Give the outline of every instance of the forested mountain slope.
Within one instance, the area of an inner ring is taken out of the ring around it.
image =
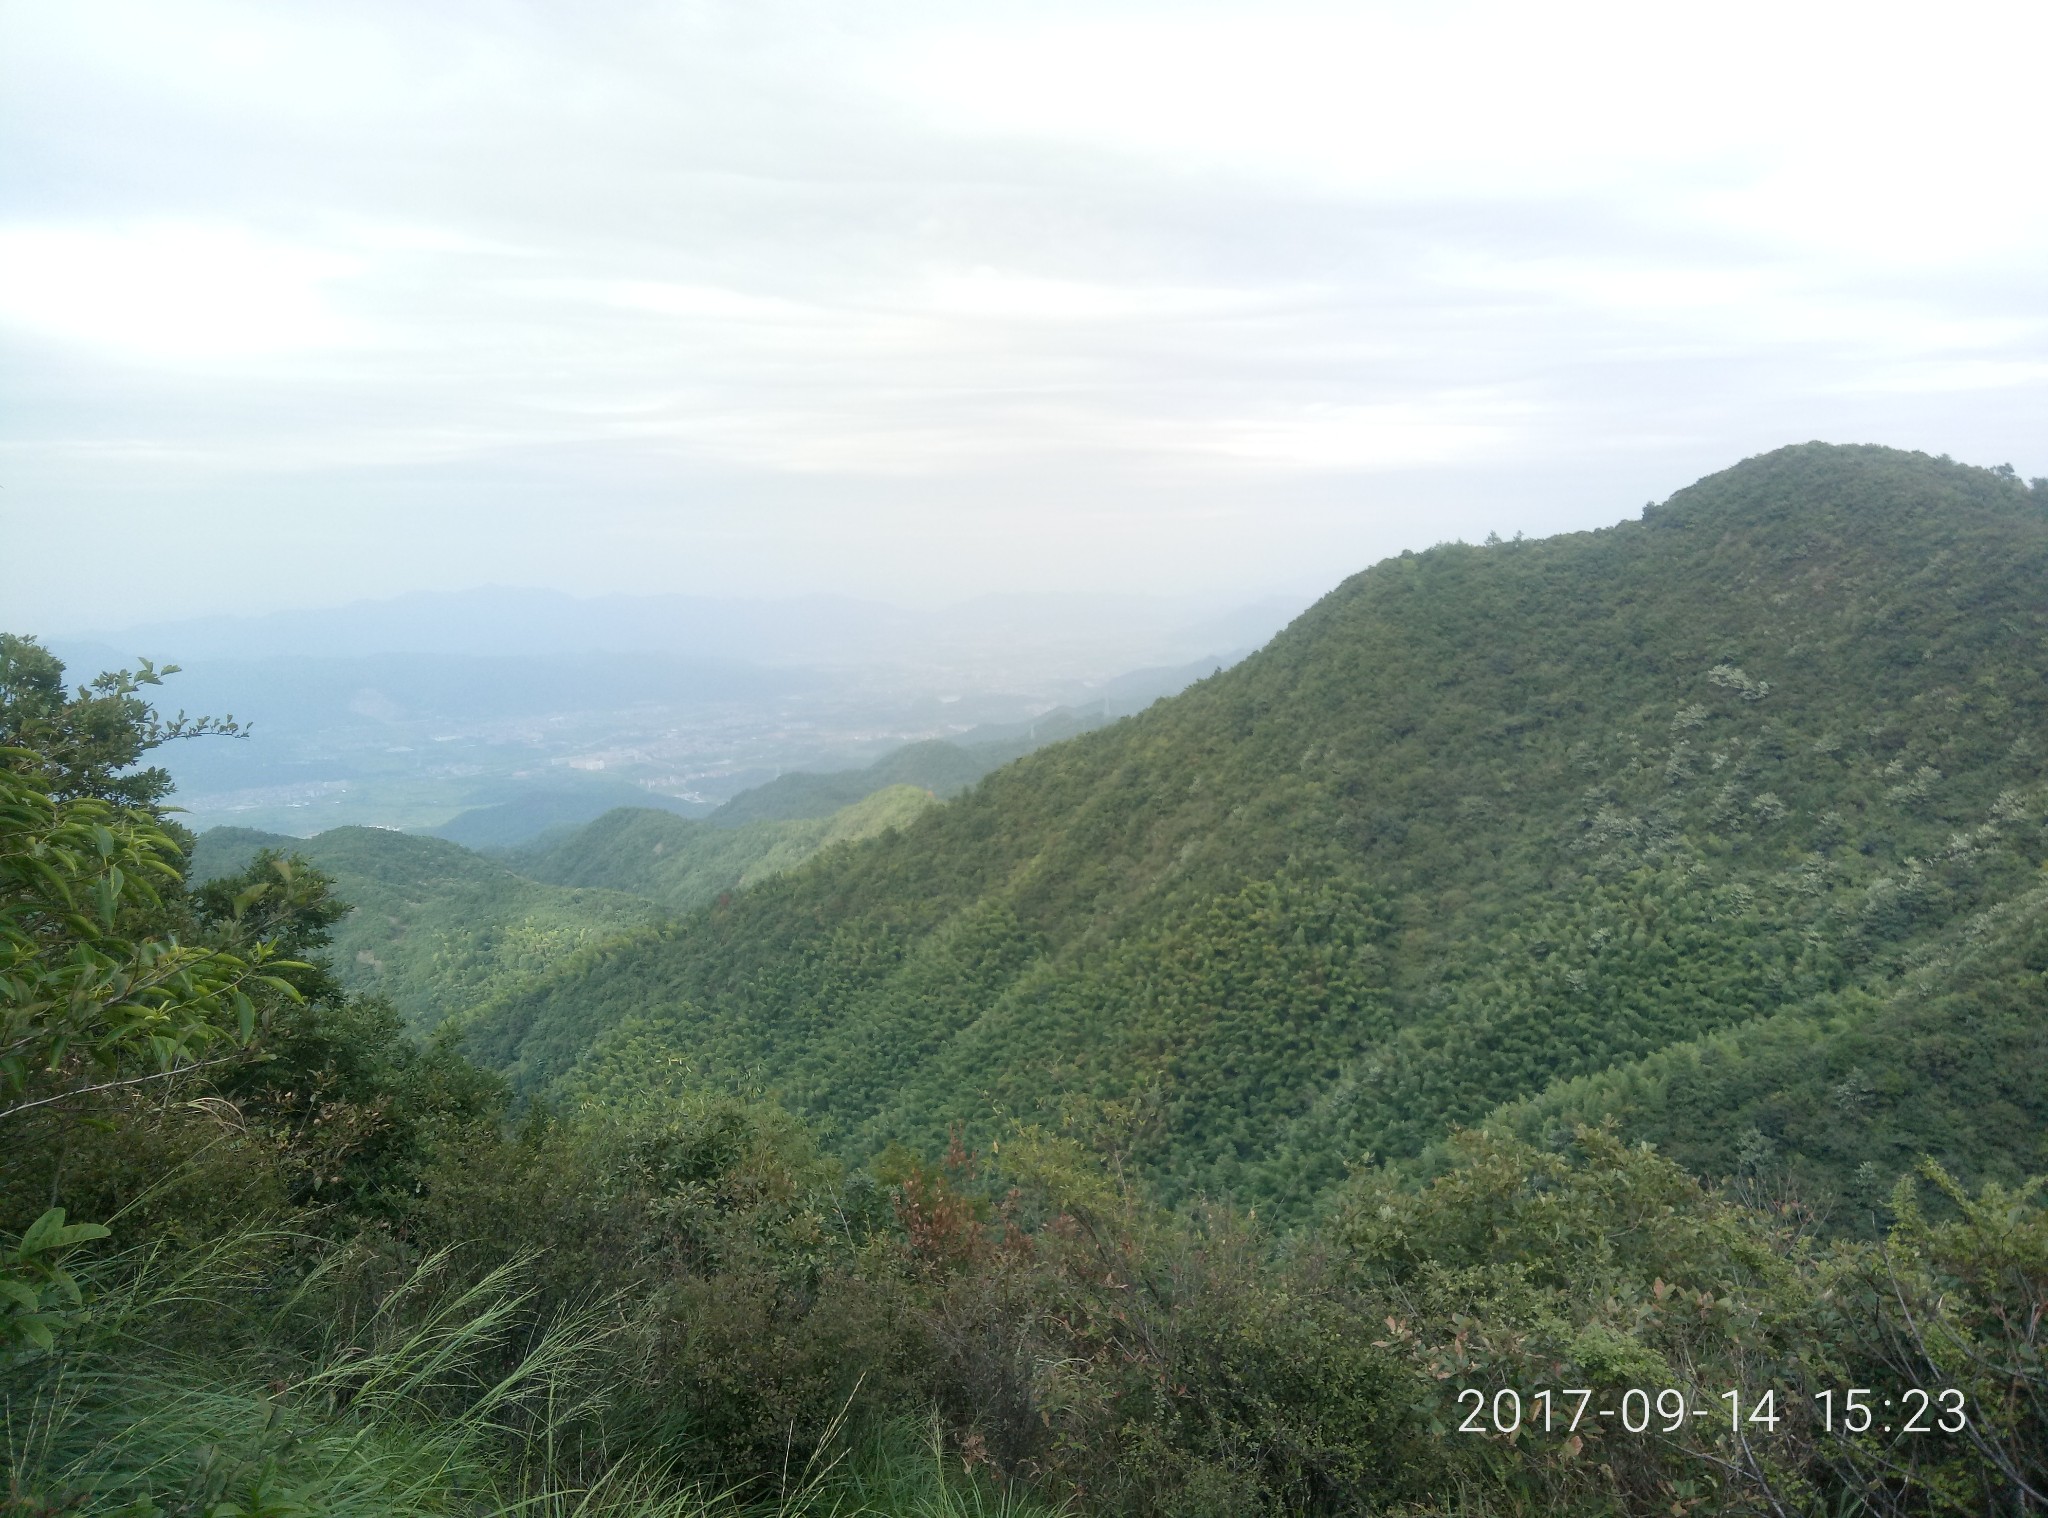
[[[655,903],[616,891],[566,888],[537,882],[449,841],[383,829],[345,826],[305,839],[236,828],[215,828],[199,836],[188,873],[193,884],[238,873],[263,849],[302,857],[335,880],[336,893],[355,908],[333,928],[335,973],[349,990],[387,997],[414,1030],[423,1031],[510,988],[589,946],[663,919],[665,912]]]
[[[1093,729],[1103,717],[1062,710],[1049,713],[1010,736],[959,744],[938,738],[907,744],[861,769],[820,773],[793,771],[735,796],[709,815],[713,824],[731,827],[762,821],[824,818],[883,789],[909,785],[941,799],[950,798],[1001,766],[1047,744]]]
[[[789,869],[831,844],[858,840],[906,822],[937,801],[925,790],[896,785],[827,817],[722,827],[649,808],[618,808],[554,841],[487,857],[444,839],[375,828],[342,827],[306,839],[237,828],[215,828],[201,835],[190,866],[193,883],[240,872],[261,848],[300,856],[334,878],[336,893],[356,907],[335,929],[336,972],[349,990],[387,997],[415,1029],[428,1030],[453,1013],[465,1012],[589,948]]]
[[[892,785],[871,793],[829,815],[722,826],[650,809],[618,808],[565,837],[506,852],[503,863],[534,879],[565,886],[594,887],[630,892],[678,910],[694,909],[723,894],[792,868],[831,844],[858,840],[907,823],[925,809],[938,804],[930,792],[911,785]]]
[[[584,775],[572,783],[538,784],[502,801],[470,808],[431,830],[431,834],[477,851],[508,850],[531,846],[547,835],[560,835],[593,822],[608,811],[629,808],[683,817],[703,814],[706,808],[672,798],[658,797],[627,781],[602,782]]]
[[[1810,1118],[1792,1119],[1770,1093],[1844,1059],[1843,1109],[1882,1111],[1920,1077],[1932,1039],[1999,1004],[2005,1060],[2039,1049],[2039,942],[2024,926],[2043,848],[2048,503],[2007,474],[1882,449],[1803,445],[1747,461],[1612,529],[1551,539],[1405,554],[1351,578],[1252,659],[1139,716],[1029,756],[911,824],[608,949],[487,1009],[469,1025],[470,1047],[532,1089],[573,1073],[584,1090],[637,1079],[651,1058],[682,1056],[709,1078],[762,1080],[849,1151],[998,1131],[1005,1115],[1059,1117],[1115,1142],[1170,1195],[1204,1188],[1300,1206],[1362,1155],[1419,1156],[1450,1128],[1567,1083],[1595,1106],[1594,1077],[1702,1039],[1701,1068],[1734,1060],[1748,1072],[1704,1133],[1645,1097],[1633,1109],[1724,1165],[1737,1128],[1839,1174]],[[1981,1115],[1951,1125],[1957,1163],[1982,1166],[2046,1118],[2036,1066],[1989,1061],[1968,1035],[1952,1040]],[[1833,1051],[1810,1071],[1770,1040],[1801,1021]],[[1975,952],[1978,981],[1913,978]]]
[[[1855,1232],[1874,1233],[1895,1178],[1927,1154],[1956,1170],[2011,1185],[2048,1170],[2048,884],[2038,884],[1896,957],[1908,969],[1894,981],[1880,973],[1838,992],[1802,999],[1774,1014],[1555,1087],[1495,1114],[1491,1126],[1554,1144],[1577,1123],[1612,1117],[1693,1170],[1789,1182],[1793,1193],[1831,1209],[1834,1223]]]

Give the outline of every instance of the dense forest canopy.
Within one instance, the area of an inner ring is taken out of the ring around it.
[[[1752,460],[1609,532],[1408,554],[1349,580],[1256,657],[1168,702],[1000,769],[952,800],[878,790],[850,813],[729,828],[627,812],[507,861],[373,829],[298,841],[179,830],[155,749],[231,725],[157,716],[150,667],[77,685],[33,639],[0,640],[0,1509],[38,1515],[568,1514],[2022,1514],[2048,1507],[2048,1251],[2042,734],[2048,491],[1925,456],[1811,445]],[[361,973],[388,950],[392,985],[433,1004],[403,1015]]]

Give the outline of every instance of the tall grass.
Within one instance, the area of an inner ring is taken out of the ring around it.
[[[746,1498],[680,1474],[674,1451],[644,1450],[597,1462],[573,1431],[602,1423],[614,1314],[600,1308],[535,1326],[519,1263],[464,1284],[451,1278],[446,1254],[423,1259],[359,1313],[305,1334],[333,1267],[299,1271],[292,1289],[266,1291],[294,1238],[252,1230],[196,1249],[117,1255],[82,1273],[92,1295],[92,1314],[56,1351],[0,1362],[1,1512],[164,1518],[396,1518],[448,1514],[541,1518],[844,1518],[886,1514],[933,1518],[1027,1518],[1048,1512],[960,1471],[936,1429],[897,1424],[852,1442],[838,1426],[802,1469],[747,1474]]]
[[[316,1344],[308,1354],[279,1348],[288,1338],[259,1331],[305,1303],[315,1272],[256,1321],[257,1279],[289,1239],[252,1231],[188,1252],[116,1257],[88,1273],[94,1308],[86,1324],[55,1353],[21,1358],[0,1372],[6,1402],[5,1449],[12,1494],[86,1513],[127,1511],[201,1515],[430,1514],[488,1510],[504,1469],[519,1467],[549,1414],[562,1419],[589,1412],[588,1393],[564,1399],[607,1330],[591,1317],[555,1322],[521,1346],[518,1266],[499,1269],[464,1287],[444,1286],[445,1256],[424,1259],[359,1325],[361,1342]]]

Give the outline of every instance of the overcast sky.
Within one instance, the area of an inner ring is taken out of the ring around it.
[[[2048,199],[2042,184],[2048,8],[2037,3],[1278,5],[653,3],[9,3],[0,19],[0,625],[57,631],[192,611],[271,607],[496,581],[577,591],[850,592],[916,602],[987,590],[1119,586],[1232,597],[1324,587],[1385,553],[1449,538],[1607,524],[1744,455],[1807,438],[1890,443],[2048,475]]]

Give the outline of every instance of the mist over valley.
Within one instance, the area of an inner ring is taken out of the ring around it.
[[[189,826],[227,823],[303,836],[342,824],[438,831],[466,842],[506,845],[624,804],[701,815],[786,771],[854,769],[917,740],[1016,745],[1127,714],[1241,657],[1301,608],[1278,598],[1240,605],[1140,596],[1007,596],[921,612],[839,598],[739,603],[678,597],[578,599],[544,592],[484,591],[431,594],[288,616],[199,619],[54,640],[55,648],[77,667],[133,663],[132,649],[181,668],[174,691],[181,706],[240,718],[249,736],[187,745],[171,758]]]

